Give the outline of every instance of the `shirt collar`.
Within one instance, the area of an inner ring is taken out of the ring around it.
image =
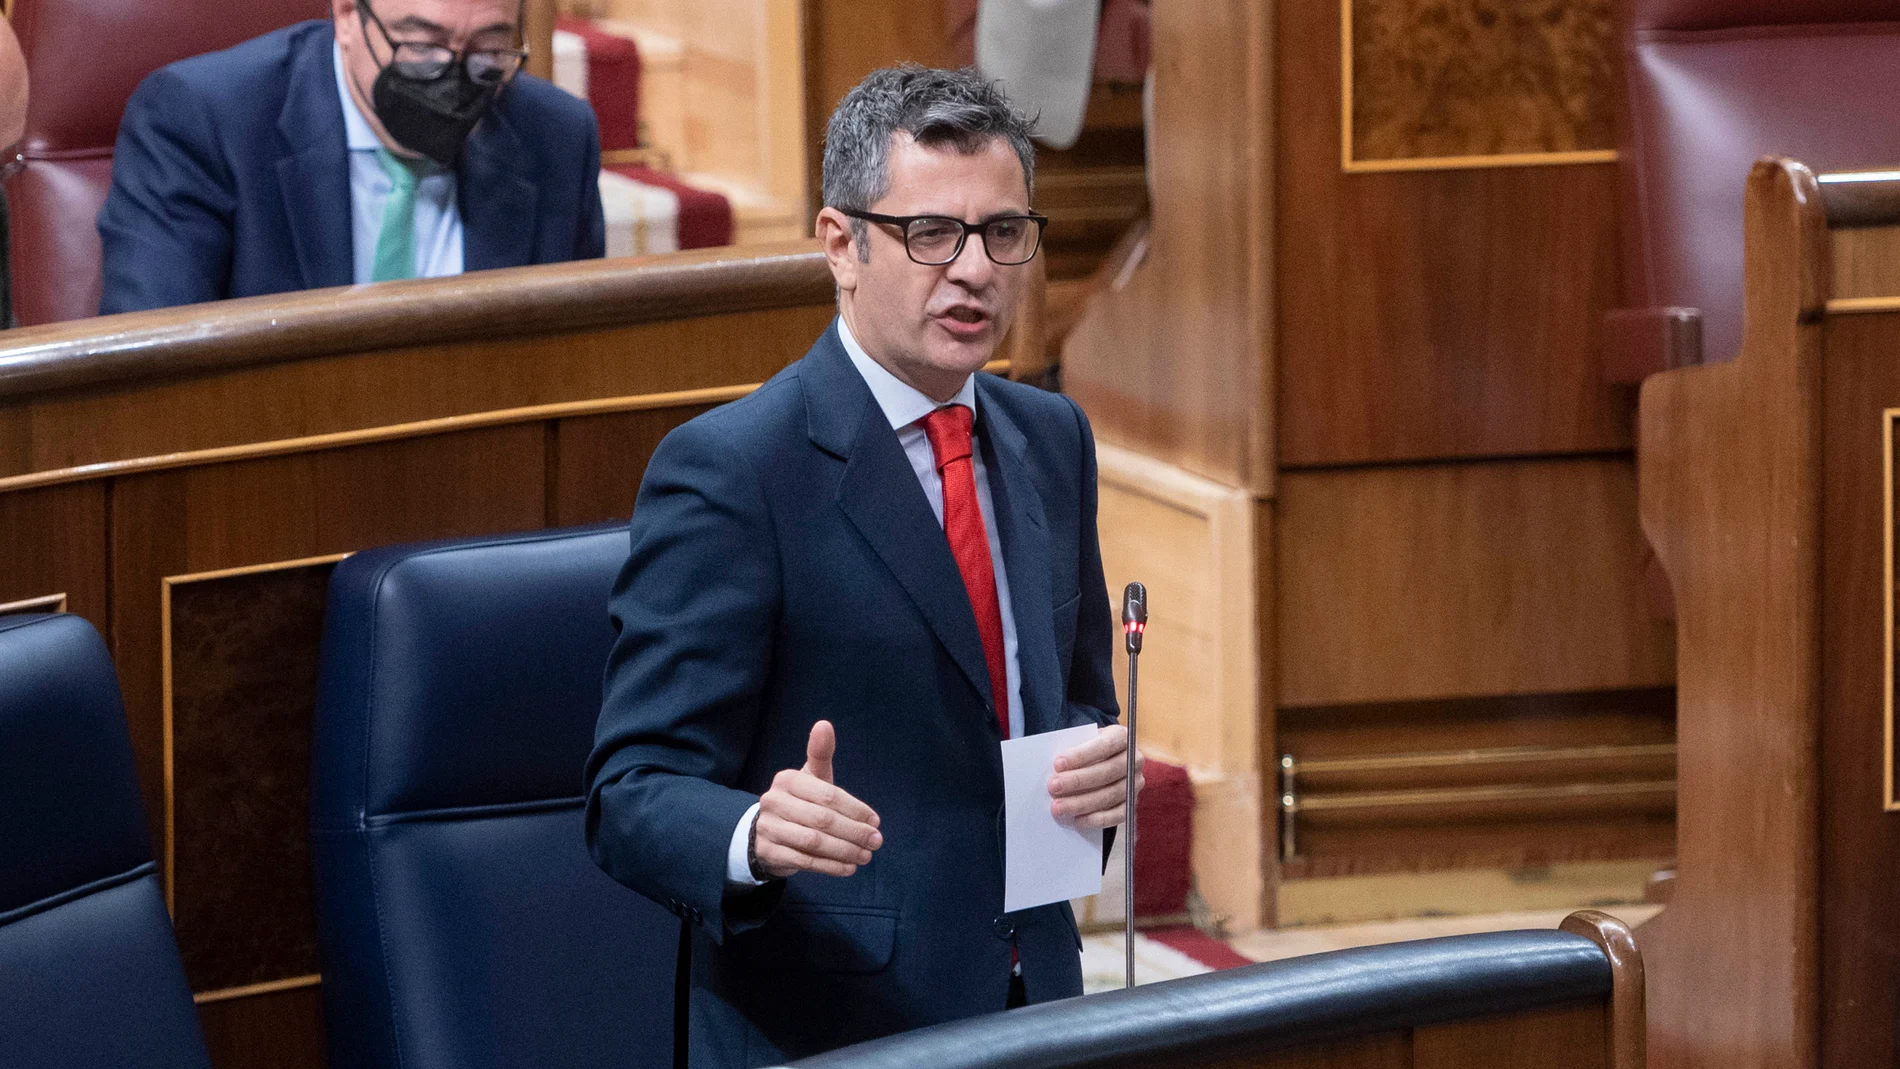
[[[346,130],[346,146],[350,151],[375,150],[381,147],[381,143],[363,115],[350,91],[340,45],[333,45],[333,58],[337,88],[341,101]]]
[[[853,335],[844,318],[841,314],[836,321],[839,337],[850,360],[870,389],[892,428],[900,429],[925,417],[940,406],[931,398],[898,378],[867,354]],[[976,414],[975,393],[975,379],[972,375],[967,377],[957,393],[947,404],[963,404]]]

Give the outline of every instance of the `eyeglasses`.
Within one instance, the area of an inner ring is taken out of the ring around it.
[[[849,217],[900,228],[909,258],[920,265],[939,266],[954,262],[960,255],[970,234],[980,234],[986,255],[997,265],[1012,266],[1027,263],[1037,252],[1047,217],[1037,214],[1010,215],[995,217],[975,224],[951,217],[933,215],[894,216],[841,208],[840,212]]]
[[[434,81],[444,76],[460,64],[471,81],[487,86],[498,85],[512,77],[524,63],[528,53],[526,48],[459,50],[433,43],[395,40],[366,0],[357,0],[359,10],[376,25],[392,52],[391,67],[402,77],[416,81]]]

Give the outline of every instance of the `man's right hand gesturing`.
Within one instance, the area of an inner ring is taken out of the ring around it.
[[[850,877],[882,844],[878,815],[867,805],[834,784],[832,762],[836,746],[835,730],[829,721],[815,723],[808,738],[807,761],[801,769],[780,771],[761,800],[760,809],[753,827],[753,853],[759,868],[779,879],[803,870],[838,877]]]

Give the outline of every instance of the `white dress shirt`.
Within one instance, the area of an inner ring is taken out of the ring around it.
[[[333,47],[335,74],[344,117],[349,160],[353,249],[353,281],[358,284],[370,282],[385,204],[394,187],[377,154],[382,145],[349,92],[340,46]],[[415,278],[457,275],[463,272],[463,225],[459,212],[457,177],[453,169],[435,167],[417,182],[414,207]]]
[[[922,421],[940,405],[925,394],[906,384],[870,357],[862,348],[840,314],[835,325],[847,356],[865,381],[897,436],[940,526],[944,523],[942,479]],[[1022,737],[1024,727],[1017,636],[1005,566],[989,481],[980,448],[974,440],[971,461],[978,501],[986,531],[996,584],[1003,631],[1010,738]],[[756,802],[739,821],[729,847],[727,883],[739,887],[760,886],[750,873],[748,849],[759,806]],[[963,404],[975,414],[975,427],[982,427],[982,414],[976,403],[974,376],[970,376],[948,404]]]

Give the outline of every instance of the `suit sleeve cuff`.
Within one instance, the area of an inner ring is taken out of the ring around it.
[[[763,882],[753,878],[749,861],[749,848],[753,830],[760,808],[760,803],[755,802],[748,808],[735,827],[728,849],[726,879],[727,894],[746,891],[763,886]]]

